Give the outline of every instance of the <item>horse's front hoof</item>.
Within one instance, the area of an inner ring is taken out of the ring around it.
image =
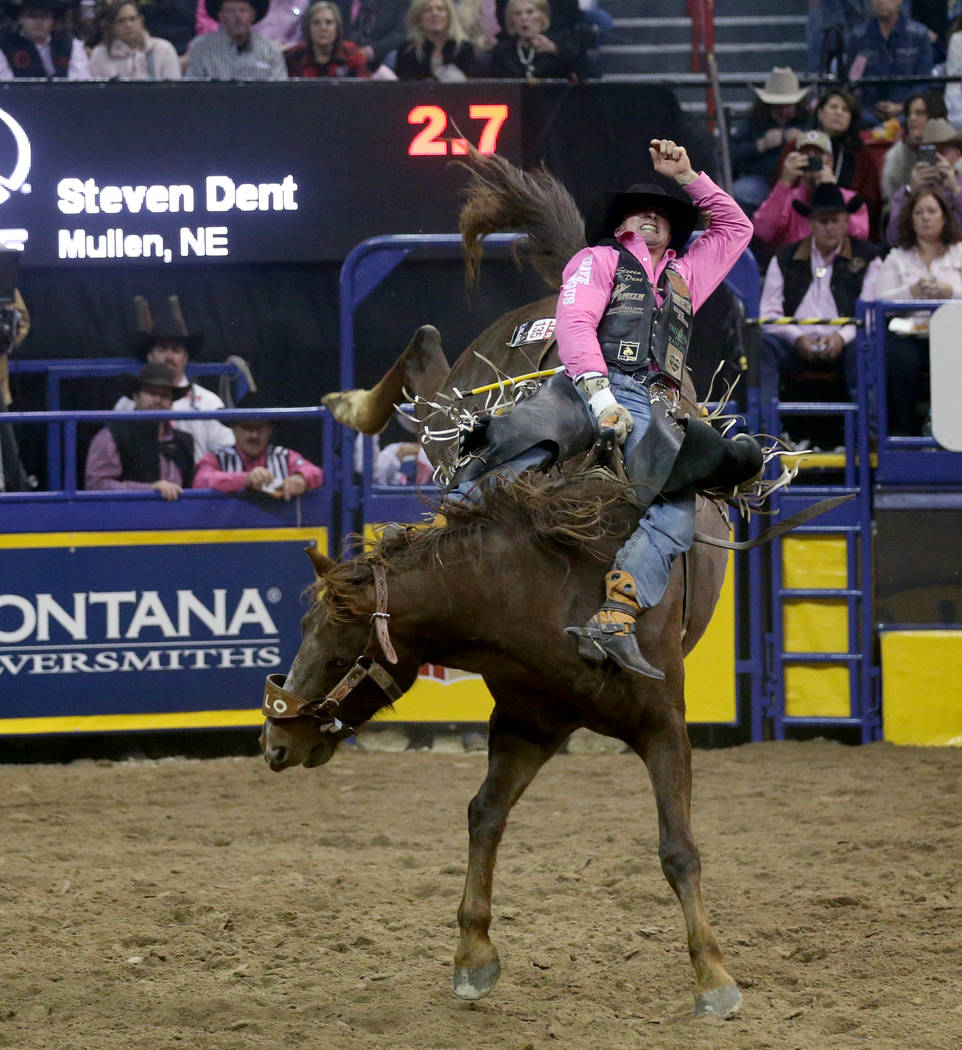
[[[733,1016],[738,1010],[742,1002],[742,997],[736,985],[732,984],[716,988],[706,992],[695,994],[695,1017],[710,1016],[725,1018]]]
[[[458,998],[466,1000],[478,1000],[489,994],[500,976],[500,961],[496,958],[490,962],[479,967],[471,968],[455,967],[453,981],[455,994]]]

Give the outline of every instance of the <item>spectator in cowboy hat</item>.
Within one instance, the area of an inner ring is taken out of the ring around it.
[[[270,0],[208,0],[207,11],[219,24],[219,31],[196,37],[189,47],[185,76],[194,79],[241,80],[288,80],[285,61],[278,45],[252,29],[253,23],[262,19],[267,13]]]
[[[189,486],[193,473],[193,440],[190,434],[174,430],[169,421],[143,423],[126,417],[105,426],[95,434],[88,451],[85,468],[85,488],[89,490],[114,491],[157,490],[167,502],[178,499],[183,488]],[[135,411],[170,411],[174,403],[187,395],[190,386],[178,383],[171,368],[159,362],[147,362],[137,375],[124,376],[124,384]]]
[[[235,441],[232,446],[225,446],[208,453],[198,462],[193,488],[209,488],[224,493],[253,492],[288,501],[323,484],[323,471],[294,450],[270,443],[274,423],[266,418],[251,417],[231,423]],[[246,409],[276,407],[263,392],[252,392],[245,395],[237,407]]]
[[[811,233],[806,214],[798,205],[809,205],[815,188],[821,185],[838,183],[833,168],[833,156],[831,140],[825,132],[813,129],[799,134],[795,149],[785,158],[779,179],[753,216],[756,237],[772,249],[804,239]],[[850,234],[863,240],[869,236],[869,218],[867,209],[862,202],[850,221]],[[853,191],[841,187],[840,192],[846,202],[856,196]]]
[[[771,260],[766,273],[760,305],[761,316],[792,316],[829,318],[854,316],[856,299],[875,299],[875,284],[881,264],[879,249],[868,241],[848,236],[849,217],[861,204],[859,197],[845,198],[837,184],[823,183],[814,188],[810,203],[795,201],[793,207],[809,221],[812,232],[808,237],[780,248]],[[855,326],[798,326],[770,325],[763,328],[761,355],[761,394],[764,404],[778,395],[780,382],[805,368],[842,368],[853,399],[856,385],[855,359]]]
[[[962,133],[958,132],[948,120],[941,117],[927,120],[922,132],[920,147],[928,146],[936,148],[933,157],[926,151],[918,153],[919,159],[911,169],[908,184],[899,188],[892,197],[890,219],[886,229],[886,242],[893,247],[899,243],[899,222],[907,197],[925,190],[935,191],[945,200],[954,213],[957,225],[962,229]]]
[[[731,160],[734,178],[733,196],[749,216],[766,197],[774,181],[780,155],[784,145],[795,141],[805,123],[805,116],[798,105],[810,89],[800,87],[797,75],[788,67],[774,67],[763,88],[751,87],[757,97],[747,118],[733,129],[731,139]]]
[[[131,339],[132,348],[136,356],[149,363],[161,363],[172,369],[177,386],[186,386],[184,402],[179,409],[194,411],[210,411],[225,408],[224,402],[219,396],[186,378],[185,369],[189,358],[199,353],[204,341],[204,333],[188,331],[177,296],[171,296],[152,313],[146,298],[139,296],[135,299],[138,326]],[[192,434],[195,459],[220,446],[233,444],[233,433],[223,424],[211,418],[173,422],[175,429]],[[114,406],[115,410],[128,411],[135,407],[129,397],[121,397]]]
[[[63,78],[79,80],[91,79],[87,54],[82,43],[66,30],[53,28],[56,18],[69,7],[60,0],[3,0],[2,7],[13,18],[13,23],[0,30],[0,79],[27,78]]]

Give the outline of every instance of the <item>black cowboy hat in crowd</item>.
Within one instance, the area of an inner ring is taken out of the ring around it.
[[[161,340],[178,340],[183,342],[189,356],[194,356],[203,347],[204,337],[203,333],[188,331],[177,296],[172,295],[153,312],[145,298],[139,295],[135,299],[137,327],[130,340],[133,352],[143,360],[151,349]]]
[[[863,203],[863,199],[857,195],[846,201],[840,189],[836,184],[828,183],[822,183],[814,188],[810,204],[794,199],[792,203],[794,209],[802,216],[809,217],[813,214],[830,212],[831,213],[844,211],[850,214],[856,211]]]
[[[613,235],[614,231],[624,218],[634,210],[650,205],[656,205],[667,212],[671,230],[670,247],[678,253],[683,251],[691,234],[699,224],[700,212],[675,180],[653,173],[652,181],[634,184],[625,191],[610,192],[602,196],[590,209],[585,224],[586,243],[593,245]]]
[[[239,409],[269,409],[281,407],[277,397],[269,394],[261,388],[248,390],[240,400],[236,403],[235,407]],[[276,421],[268,420],[272,423]],[[239,420],[235,422],[244,422]]]
[[[15,21],[24,9],[34,9],[49,10],[56,15],[64,12],[75,5],[73,0],[2,0],[1,6]]]
[[[259,21],[264,18],[268,10],[270,0],[247,0],[251,5],[254,11],[254,18],[255,22]],[[207,11],[211,18],[218,20],[220,9],[224,0],[209,0],[206,4]]]
[[[121,377],[121,390],[127,397],[132,397],[136,391],[145,386],[168,387],[171,392],[172,399],[176,401],[184,397],[190,389],[190,383],[177,387],[173,371],[161,362],[145,363],[137,375],[127,374]]]

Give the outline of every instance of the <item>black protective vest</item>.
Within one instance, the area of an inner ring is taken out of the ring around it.
[[[840,317],[854,316],[856,300],[859,296],[869,263],[880,254],[878,248],[870,242],[846,237],[833,262],[830,289]],[[776,255],[784,280],[783,311],[786,316],[794,316],[812,282],[811,257],[811,237],[778,249]]]
[[[15,77],[47,79],[48,74],[41,61],[38,51],[34,44],[11,27],[0,33],[0,47]],[[63,30],[56,30],[51,35],[50,45],[55,77],[67,77],[74,38],[70,32]]]
[[[125,421],[108,424],[121,460],[123,480],[146,482],[158,481],[161,477],[160,455],[172,460],[179,469],[183,487],[189,487],[193,476],[193,437],[188,433],[174,429],[171,435],[162,441],[158,440],[158,423]]]
[[[662,305],[658,306],[652,285],[638,260],[614,238],[599,243],[618,249],[619,258],[610,299],[598,329],[598,335],[604,359],[611,368],[630,373],[646,368],[650,361],[680,384],[684,376],[684,367],[691,329],[692,305],[688,286],[680,274],[666,267],[659,281],[659,290],[663,296]]]

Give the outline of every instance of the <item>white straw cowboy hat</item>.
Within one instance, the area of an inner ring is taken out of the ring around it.
[[[808,93],[809,88],[802,88],[799,83],[798,77],[790,67],[779,67],[775,66],[762,88],[751,87],[753,91],[763,103],[774,105],[786,105],[798,102]]]
[[[924,126],[921,138],[921,145],[941,145],[950,143],[962,147],[962,134],[947,120],[943,118],[933,118],[928,120]]]

